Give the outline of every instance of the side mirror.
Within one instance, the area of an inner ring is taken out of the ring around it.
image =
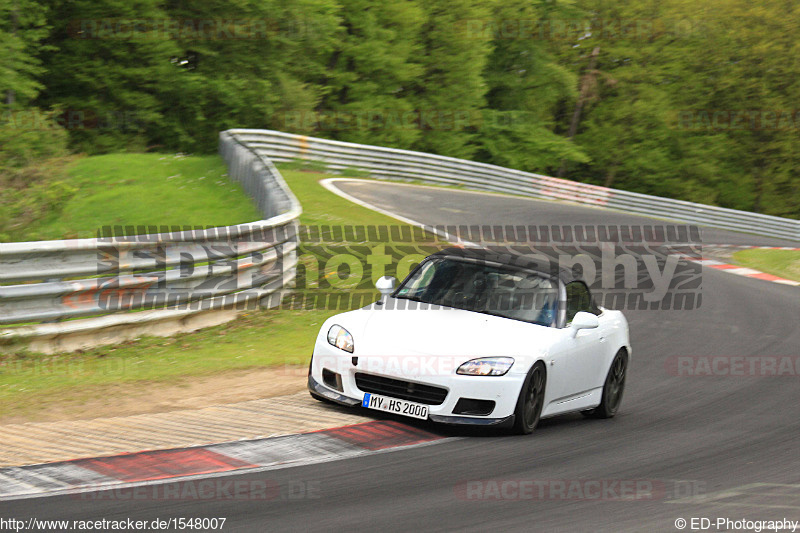
[[[393,293],[395,289],[396,279],[393,277],[387,276],[383,276],[376,281],[376,287],[382,295],[381,301],[387,297]]]
[[[574,330],[573,337],[577,334],[580,329],[591,329],[599,327],[599,321],[596,315],[586,312],[578,312],[574,317],[571,324],[571,328]]]

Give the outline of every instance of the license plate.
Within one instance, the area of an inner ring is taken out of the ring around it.
[[[428,414],[429,406],[427,405],[389,397],[366,393],[362,402],[362,406],[367,408],[411,417],[421,419],[428,419]]]

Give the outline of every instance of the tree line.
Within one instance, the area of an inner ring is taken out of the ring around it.
[[[634,191],[800,219],[800,112],[800,45],[793,35],[800,22],[800,5],[790,0],[405,0],[390,2],[369,0],[0,0],[0,92],[0,169],[50,153],[60,143],[73,152],[165,150],[208,152],[215,150],[218,132],[230,128],[267,128],[343,140],[437,153]]]

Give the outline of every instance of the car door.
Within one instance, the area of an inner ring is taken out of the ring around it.
[[[563,330],[564,338],[559,344],[560,352],[553,364],[559,366],[558,373],[561,377],[555,385],[554,396],[554,403],[548,411],[554,413],[592,407],[597,388],[603,385],[605,369],[605,330],[600,309],[593,304],[588,287],[581,281],[574,281],[566,285],[566,326]],[[571,326],[572,320],[577,313],[582,311],[598,315],[601,325],[597,328],[573,330]]]

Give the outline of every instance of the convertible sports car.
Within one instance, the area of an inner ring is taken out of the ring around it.
[[[511,426],[517,433],[530,434],[541,418],[577,411],[591,417],[612,418],[620,407],[631,350],[627,321],[621,312],[595,306],[586,283],[569,271],[545,272],[525,256],[479,249],[452,248],[435,253],[421,262],[395,291],[393,278],[382,277],[377,284],[382,300],[365,308],[334,315],[323,324],[315,343],[307,381],[311,395],[319,400],[383,411],[442,423]]]

